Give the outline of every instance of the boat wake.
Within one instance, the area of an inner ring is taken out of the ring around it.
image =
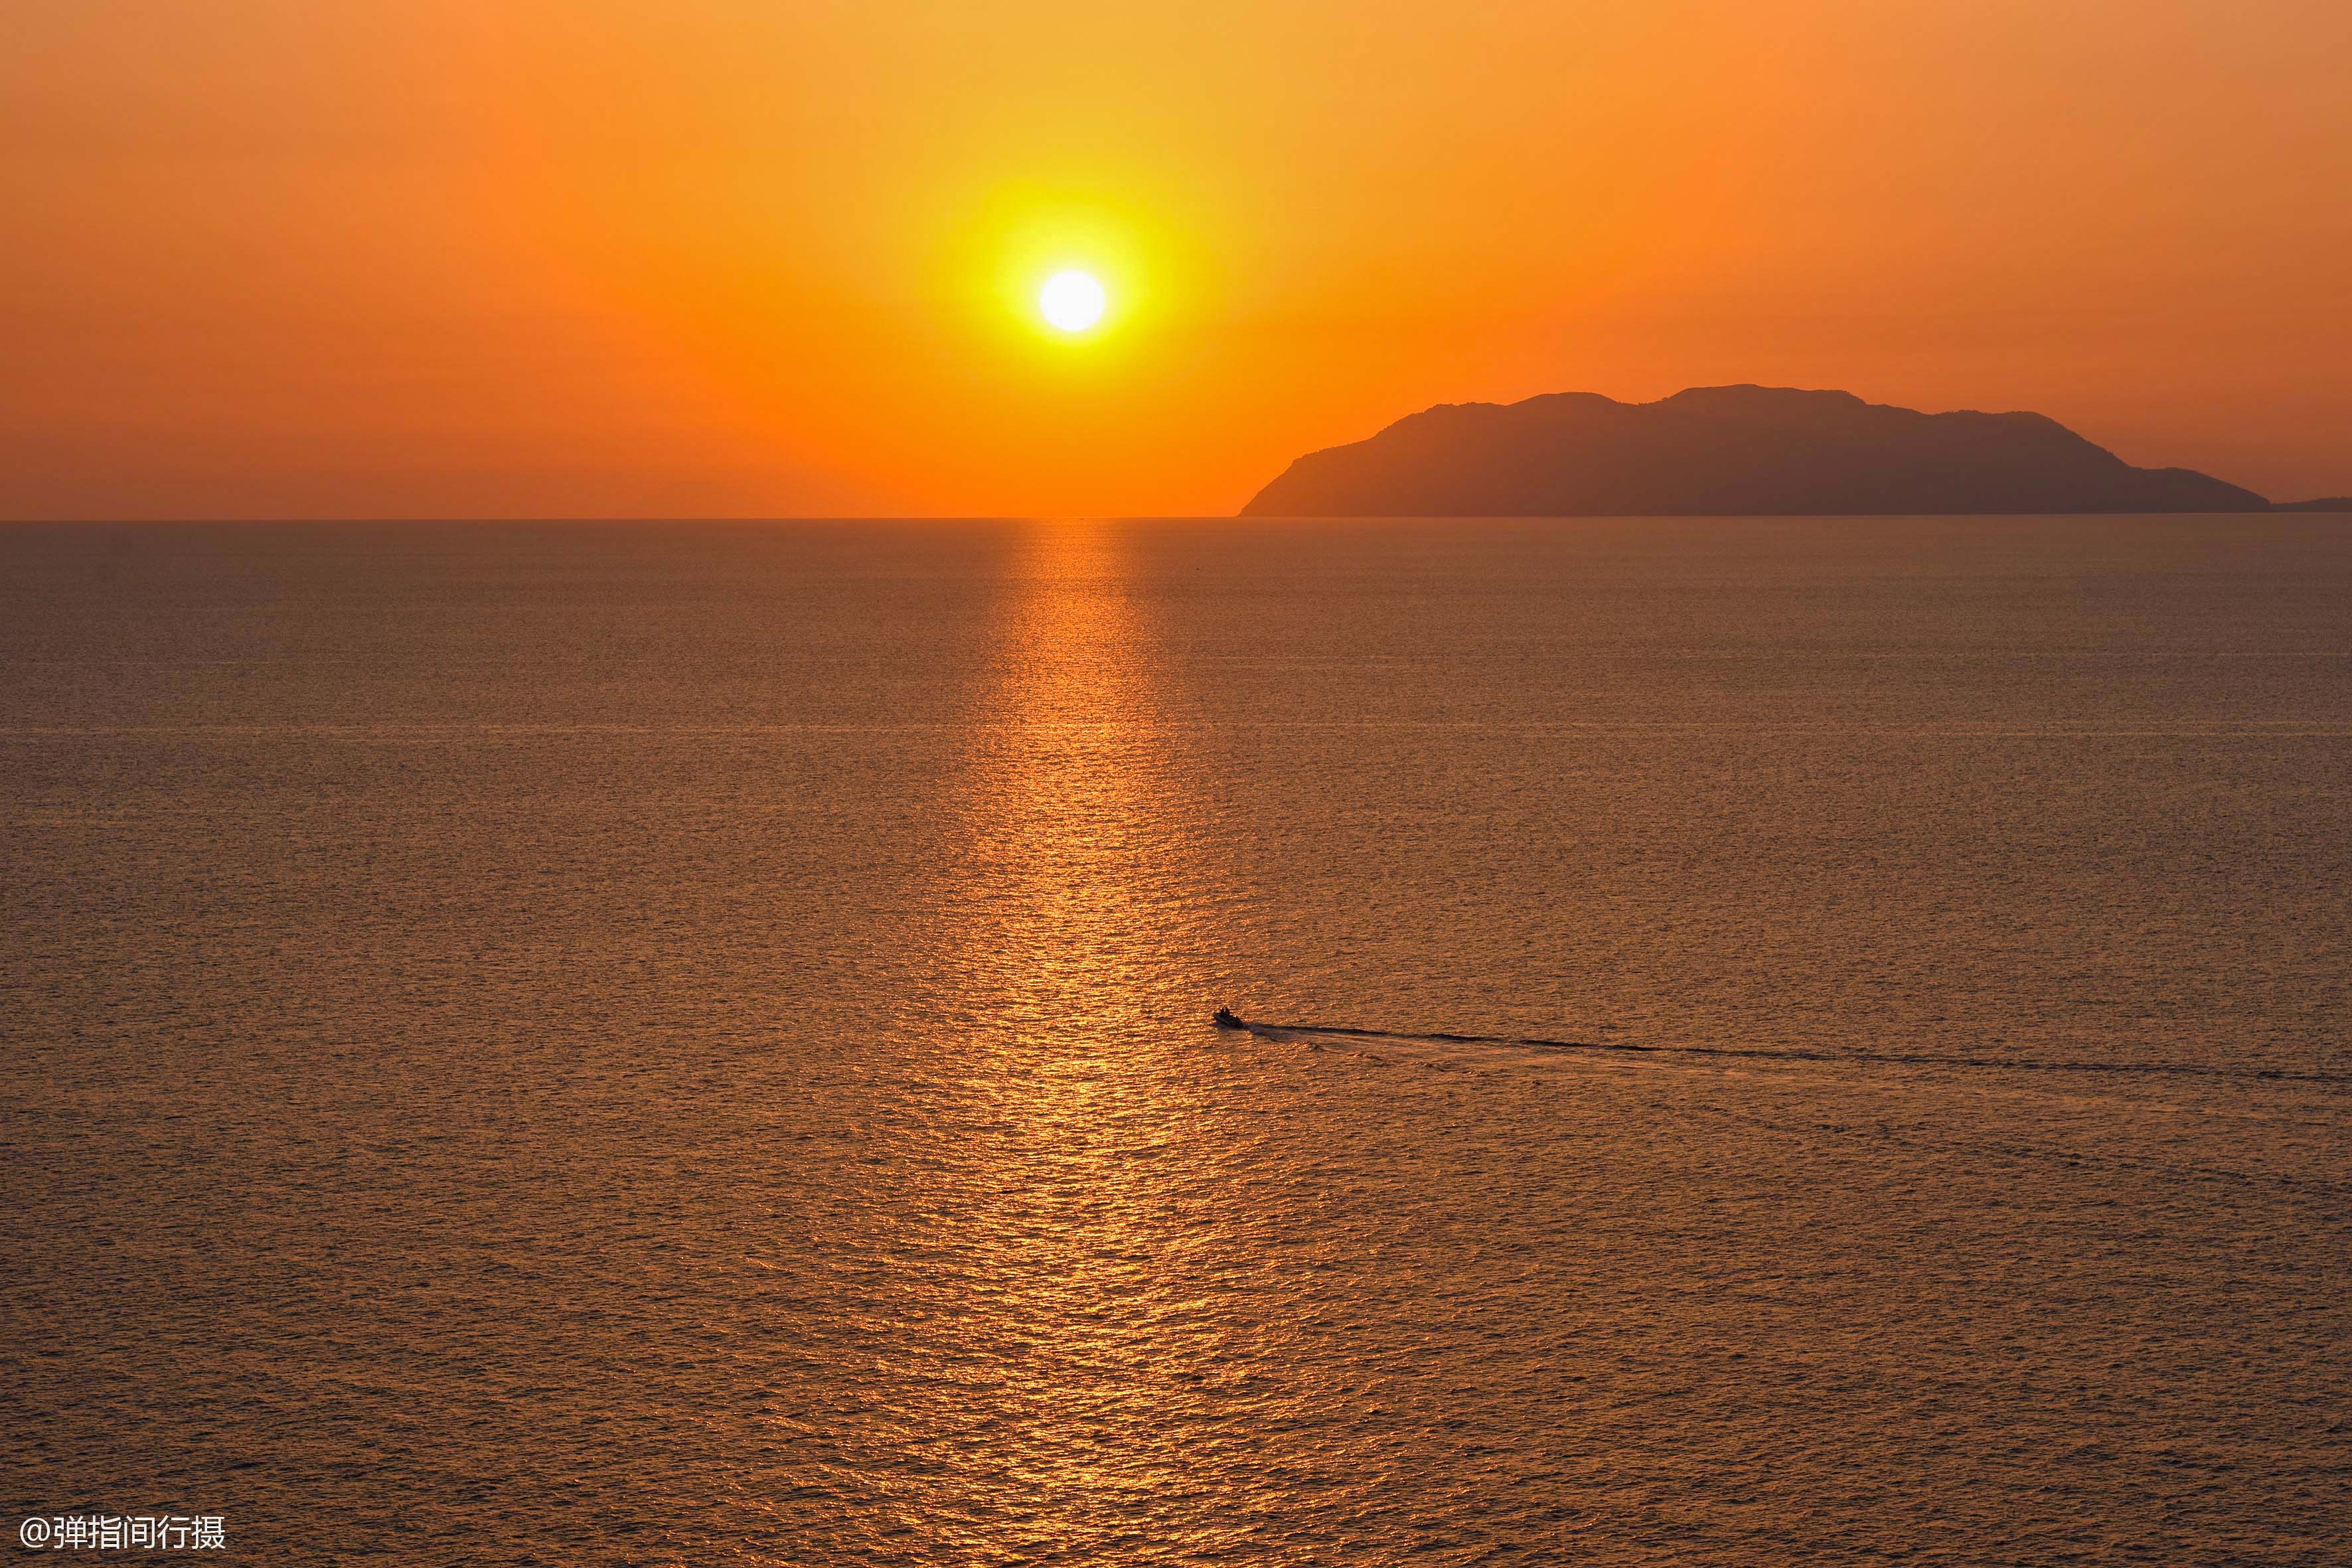
[[[2158,1077],[2178,1077],[2322,1084],[2352,1084],[2352,1072],[2320,1070],[2306,1072],[2178,1063],[2109,1063],[1926,1052],[1871,1052],[1652,1044],[1474,1035],[1437,1031],[1391,1030],[1311,1023],[1276,1023],[1234,1018],[1229,1026],[1262,1038],[1310,1040],[1329,1037],[1399,1042],[1477,1045],[1570,1053],[1713,1058],[1775,1062],[1874,1066],[1921,1066],[2010,1071]]]

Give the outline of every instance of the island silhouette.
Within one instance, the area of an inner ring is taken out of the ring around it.
[[[1591,393],[1548,394],[1512,404],[1442,405],[1397,421],[1369,439],[1302,456],[1242,508],[1242,516],[1498,516],[1989,514],[2266,511],[2271,504],[2259,494],[2187,468],[2137,468],[2042,415],[2024,412],[1929,414],[1866,401],[1847,392],[1738,385],[1689,389],[1650,404],[1627,404]]]

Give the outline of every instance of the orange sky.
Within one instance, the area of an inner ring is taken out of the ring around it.
[[[1842,388],[1915,407],[2038,408],[2139,463],[2191,465],[2280,498],[2352,491],[2352,6],[2344,0],[8,0],[0,110],[0,517],[1229,512],[1299,452],[1357,437],[1427,404],[1579,388],[1634,399],[1730,380]],[[1053,340],[1025,307],[1042,268],[1092,265],[1112,287],[1113,316],[1084,339]]]

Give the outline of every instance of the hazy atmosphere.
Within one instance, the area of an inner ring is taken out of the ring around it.
[[[830,0],[8,0],[0,65],[0,1527],[31,1560],[990,1568],[1588,1568],[2352,1563],[2352,6],[2344,0],[1830,0],[908,5]]]
[[[1426,405],[1580,389],[1635,401],[1722,382],[1831,387],[1914,408],[2037,409],[2137,464],[2189,466],[2277,500],[2351,492],[2352,10],[2336,0],[1604,0],[1479,6],[1279,0],[1142,7],[1020,0],[982,6],[729,0],[14,0],[0,60],[0,516],[61,517],[1230,513],[1299,453],[1362,437]],[[1066,254],[1104,276],[1112,312],[1090,342],[1045,342],[1024,295]]]

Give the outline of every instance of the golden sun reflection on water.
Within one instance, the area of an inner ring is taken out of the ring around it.
[[[926,943],[952,967],[933,992],[958,1008],[929,1066],[930,1112],[903,1135],[926,1146],[902,1161],[931,1188],[919,1205],[922,1310],[956,1317],[965,1353],[946,1358],[932,1376],[898,1379],[908,1430],[957,1429],[976,1453],[935,1478],[961,1492],[931,1510],[970,1519],[1006,1510],[999,1544],[1080,1541],[1100,1519],[1147,1517],[1187,1496],[1186,1459],[1171,1446],[1110,1445],[1108,1434],[1150,1429],[1155,1413],[1227,1362],[1210,1312],[1171,1284],[1218,1271],[1212,1259],[1244,1244],[1222,1231],[1198,1154],[1205,1105],[1188,1088],[1213,1040],[1192,984],[1202,864],[1197,806],[1183,789],[1182,736],[1161,711],[1148,623],[1137,609],[1126,535],[1118,524],[1041,523],[1027,536],[1003,605],[1000,667],[954,807],[961,861],[946,879],[949,929]]]
[[[1000,683],[982,700],[990,707],[969,761],[961,826],[977,889],[967,952],[982,966],[974,977],[1027,1045],[1055,1058],[1073,1048],[1060,1021],[1081,1015],[1095,1021],[1095,1047],[1142,1039],[1184,999],[1171,964],[1184,942],[1202,869],[1197,806],[1182,788],[1181,730],[1165,721],[1153,668],[1152,630],[1138,609],[1125,533],[1118,524],[1040,523],[1031,534],[1003,614]]]

